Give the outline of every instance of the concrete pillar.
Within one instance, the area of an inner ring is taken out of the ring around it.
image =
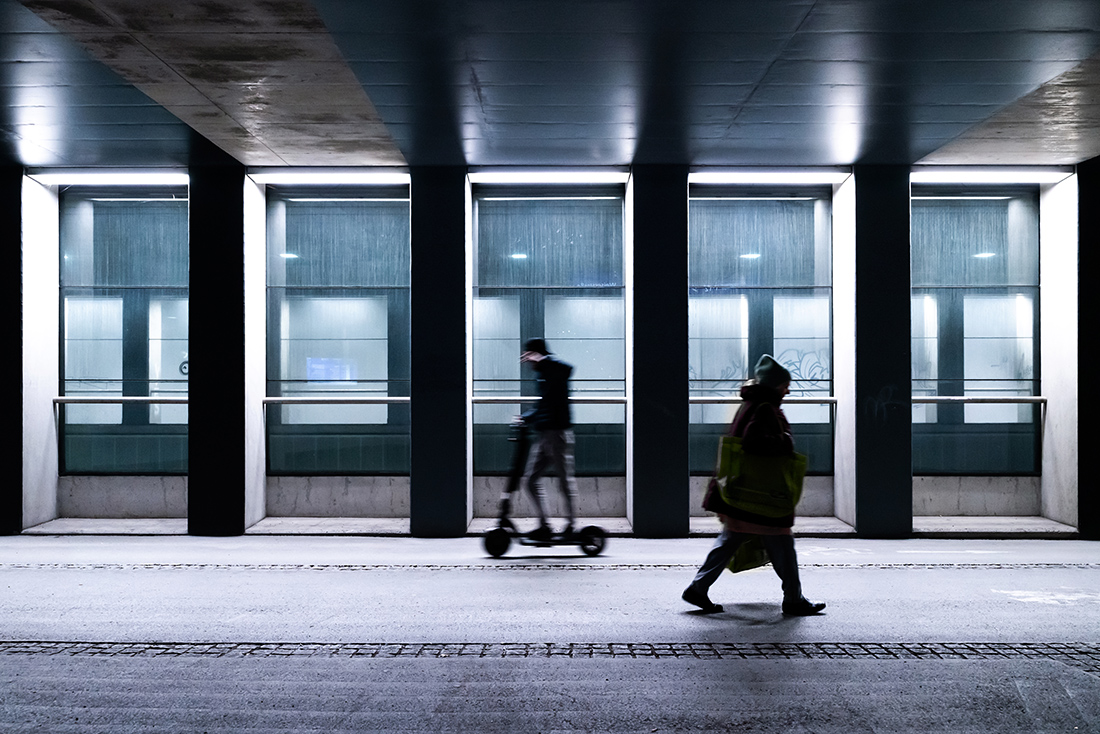
[[[205,141],[198,140],[196,160],[190,166],[189,215],[190,264],[189,305],[188,520],[188,532],[193,535],[226,536],[243,534],[245,527],[245,491],[247,480],[245,361],[244,167]]]
[[[912,533],[912,478],[910,276],[910,190],[908,165],[861,165],[854,167],[855,197],[855,400],[854,431],[855,521],[857,533],[863,537],[904,537]]]
[[[467,247],[467,190],[465,166],[413,166],[411,170],[411,411],[410,521],[412,535],[422,537],[453,537],[465,534],[472,516],[472,500],[467,480],[470,427],[467,396],[467,292],[469,288]]]
[[[1100,251],[1100,156],[1078,165],[1078,294],[1079,298],[1078,315],[1096,314],[1100,304],[1100,296],[1095,288],[1089,287],[1080,288],[1080,284],[1092,285],[1095,281],[1091,277],[1099,272]],[[1077,473],[1078,529],[1083,539],[1100,540],[1100,492],[1097,488],[1096,468],[1087,462],[1092,450],[1100,445],[1100,421],[1093,418],[1078,421],[1078,462]],[[1092,318],[1078,318],[1078,344],[1083,346],[1078,353],[1078,375],[1083,377],[1078,384],[1078,406],[1084,406],[1086,411],[1100,403],[1100,385],[1091,377],[1093,364],[1087,362],[1087,345],[1095,341]]]
[[[631,483],[627,486],[634,534],[643,537],[683,537],[689,533],[689,485],[688,436],[689,430],[688,347],[688,167],[679,165],[637,165],[632,172],[633,254],[632,321],[632,346],[626,358],[632,362],[632,406],[628,444]]]
[[[22,259],[22,167],[6,163],[0,166],[0,242],[6,243],[10,251],[19,250]],[[23,432],[19,429],[20,443],[18,447],[12,446],[6,451],[8,468],[2,474],[7,478],[0,489],[0,534],[16,534],[22,531],[23,499],[23,449]],[[0,288],[0,296],[7,305],[3,307],[6,318],[3,325],[4,333],[3,343],[22,346],[22,319],[14,316],[22,313],[22,267],[13,266],[6,269],[6,285]],[[8,359],[3,361],[0,383],[12,390],[16,385],[20,387],[19,399],[3,400],[3,424],[12,429],[23,425],[23,380],[22,359]]]

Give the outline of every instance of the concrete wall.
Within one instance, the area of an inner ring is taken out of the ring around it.
[[[1078,208],[1077,175],[1062,182],[1042,189],[1040,200],[1040,294],[1041,392],[1048,400],[1045,412],[1043,431],[1041,514],[1045,517],[1074,526],[1078,525],[1078,246]]]
[[[376,517],[381,518],[410,517],[410,485],[408,476],[390,477],[313,476],[309,477],[266,477],[266,515],[274,517]]]
[[[23,403],[22,422],[23,444],[23,529],[58,517],[58,432],[53,398],[57,396],[59,381],[59,212],[56,188],[43,186],[29,178],[23,177],[23,280],[22,291],[23,352]]]
[[[58,479],[58,493],[59,517],[88,518],[185,518],[187,514],[187,478],[182,476],[63,476]]]
[[[245,465],[245,528],[253,525],[264,517],[266,509],[266,440],[262,398],[266,395],[266,204],[264,188],[246,177],[244,189],[245,352]]]
[[[1036,516],[1040,514],[1040,477],[1027,477],[918,476],[913,479],[913,515],[918,516]]]
[[[833,200],[833,367],[834,395],[838,400],[835,413],[834,452],[834,504],[836,517],[854,526],[856,518],[856,482],[855,429],[856,425],[855,340],[855,177],[849,177],[844,183],[834,187]]]
[[[626,476],[607,477],[577,477],[578,505],[575,512],[578,517],[625,517],[627,504]],[[501,494],[507,483],[507,477],[497,476],[475,476],[474,481],[474,517],[497,517]],[[547,501],[550,517],[564,517],[564,504],[557,477],[546,477],[542,482]],[[512,517],[536,517],[537,513],[529,493],[524,486],[513,497]]]
[[[809,476],[804,479],[803,495],[796,510],[797,516],[810,517],[831,517],[835,516],[834,493],[834,478],[830,476]],[[696,517],[705,516],[709,514],[702,509],[701,504],[709,478],[701,476],[693,476],[691,479],[689,511],[691,516]]]

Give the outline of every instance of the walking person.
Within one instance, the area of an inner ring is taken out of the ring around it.
[[[792,533],[793,512],[777,517],[755,513],[738,505],[734,498],[719,514],[723,529],[691,583],[683,592],[682,599],[708,613],[720,612],[723,608],[710,600],[708,590],[728,566],[742,544],[759,539],[782,583],[783,597],[782,610],[785,615],[803,616],[819,614],[827,606],[822,602],[813,603],[803,597]],[[730,426],[729,435],[740,439],[744,454],[774,457],[794,457],[793,442],[789,424],[780,407],[783,397],[788,393],[791,380],[791,374],[771,356],[764,354],[756,364],[753,379],[745,383],[740,392],[743,402]]]
[[[535,501],[540,525],[528,535],[532,540],[548,541],[554,536],[548,523],[545,493],[540,478],[552,468],[556,470],[565,502],[567,524],[558,537],[569,538],[573,536],[577,491],[574,469],[574,451],[575,439],[572,429],[568,382],[573,369],[571,365],[553,356],[542,338],[527,340],[519,362],[529,364],[535,372],[540,399],[535,408],[523,416],[524,423],[534,429],[536,433],[524,473],[528,488]]]

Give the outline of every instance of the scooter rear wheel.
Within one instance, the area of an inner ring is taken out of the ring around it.
[[[495,528],[485,534],[483,541],[486,552],[491,556],[495,558],[500,557],[506,553],[511,543],[511,534],[503,528]]]
[[[578,534],[580,538],[580,548],[587,556],[597,556],[603,551],[606,541],[606,535],[603,529],[597,526],[591,525],[581,529]]]

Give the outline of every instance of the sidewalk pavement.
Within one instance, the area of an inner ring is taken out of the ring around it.
[[[701,616],[678,598],[711,544],[708,538],[657,540],[611,538],[603,555],[589,559],[570,547],[539,549],[513,546],[500,560],[486,556],[477,537],[441,540],[366,537],[250,536],[232,538],[21,535],[0,540],[0,731],[700,731],[1100,731],[1100,544],[1081,541],[800,539],[797,543],[806,595],[830,605],[819,618],[785,618],[779,612],[779,581],[768,567],[719,579],[710,595],[726,612]]]

